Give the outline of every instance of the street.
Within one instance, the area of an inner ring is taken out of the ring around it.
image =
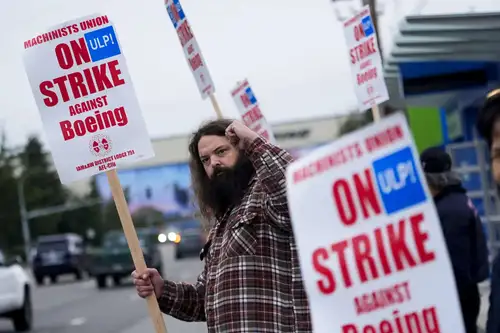
[[[131,281],[124,281],[123,286],[117,287],[112,286],[104,290],[97,290],[94,280],[88,280],[81,282],[76,282],[71,278],[63,280],[56,285],[46,285],[35,289],[33,297],[34,305],[34,333],[134,333],[155,332],[148,314],[145,301],[137,296]],[[172,246],[164,245],[162,249],[165,270],[164,277],[177,281],[195,282],[198,275],[202,268],[202,264],[197,257],[188,258],[178,261],[174,259]],[[199,333],[206,332],[205,323],[185,323],[164,315],[168,332]],[[483,283],[480,288],[482,296],[481,313],[478,320],[479,332],[483,332],[488,306],[489,283]],[[14,332],[9,320],[0,320],[0,333],[10,333]]]
[[[112,286],[104,290],[97,290],[94,280],[88,280],[81,282],[76,282],[71,278],[62,280],[56,285],[47,284],[36,288],[33,295],[34,319],[34,333],[126,333],[133,333],[154,332],[147,310],[146,302],[137,296],[131,281],[124,281],[123,286],[117,287]],[[175,281],[195,282],[202,268],[202,264],[198,257],[188,258],[176,262],[173,256],[173,249],[166,244],[163,248],[164,269],[167,277]],[[206,332],[205,323],[184,323],[170,317],[164,316],[168,332],[198,333]],[[9,320],[0,320],[0,333],[12,333],[13,329]]]

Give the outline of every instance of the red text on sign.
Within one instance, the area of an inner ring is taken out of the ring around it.
[[[193,57],[189,59],[189,63],[192,70],[193,71],[197,70],[197,69],[203,65],[202,58],[201,60],[201,55],[198,53],[193,56]]]
[[[109,24],[109,18],[105,15],[87,20],[80,22],[80,27],[82,31],[95,28],[104,25]]]
[[[391,127],[387,128],[376,134],[372,136],[367,137],[365,140],[365,146],[368,152],[372,152],[387,146],[388,145],[400,140],[404,138],[404,134],[402,128],[398,125]]]
[[[377,52],[377,50],[375,46],[375,41],[374,37],[372,37],[367,40],[357,45],[353,48],[350,49],[350,53],[351,61],[352,64],[355,64],[363,60],[367,57]]]
[[[403,314],[400,314],[398,310],[393,311],[393,319],[384,319],[378,323],[366,325],[358,325],[354,323],[343,325],[341,333],[404,333],[408,332],[423,333],[441,333],[438,316],[436,308],[434,306],[430,307],[424,308],[419,311],[414,311]]]
[[[354,305],[357,315],[364,314],[391,306],[411,301],[411,295],[408,281],[404,282],[395,284],[391,286],[361,295],[354,298]]]
[[[50,41],[70,35],[79,32],[78,24],[72,24],[72,25],[54,30],[46,33],[44,33],[24,42],[25,49]]]
[[[372,66],[372,61],[369,59],[363,62],[359,65],[359,69],[362,70],[364,69]]]
[[[312,263],[314,270],[323,277],[317,281],[317,287],[322,294],[333,294],[336,290],[340,281],[345,288],[350,288],[358,281],[362,283],[379,279],[383,275],[387,276],[397,272],[431,262],[435,259],[435,253],[425,248],[429,237],[428,233],[421,228],[424,217],[423,213],[418,213],[406,218],[402,218],[398,221],[376,229],[371,233],[362,233],[349,239],[334,243],[327,247],[319,247],[312,254]],[[355,268],[351,270],[347,262],[348,258],[354,258]]]
[[[55,48],[56,59],[61,69],[67,70],[71,68],[76,65],[80,65],[91,62],[90,54],[87,48],[86,43],[84,38],[78,38],[80,39],[70,41],[69,45],[65,43],[59,43]]]
[[[128,117],[125,109],[123,106],[105,112],[95,111],[94,114],[89,116],[82,120],[79,119],[74,121],[66,120],[59,122],[64,140],[67,141],[77,137],[85,136],[88,133],[92,133],[112,127],[118,126],[121,127],[128,124]]]
[[[194,36],[189,25],[187,20],[183,20],[185,21],[178,27],[177,32],[180,41],[182,46],[184,47],[190,40],[194,38]]]
[[[357,84],[360,85],[361,85],[369,81],[373,80],[377,78],[377,68],[375,67],[376,68],[371,68],[361,73],[359,73],[356,75],[357,79]]]
[[[244,122],[247,126],[256,122],[262,119],[263,117],[262,113],[259,107],[260,106],[256,106],[254,107],[244,114],[242,118],[243,118]]]
[[[356,207],[356,203],[358,204],[364,218],[367,219],[373,216],[378,216],[381,212],[381,206],[377,198],[371,170],[368,168],[361,173],[354,173],[352,179],[354,184],[355,192],[350,190],[351,188],[347,179],[342,178],[335,181],[332,187],[333,198],[341,221],[344,225],[349,226],[357,222],[358,218],[358,207]]]
[[[247,94],[245,93],[241,95],[240,98],[243,104],[243,105],[245,108],[251,105],[252,104]]]
[[[83,113],[97,109],[108,105],[107,97],[105,94],[104,96],[93,98],[95,99],[88,100],[69,106],[70,116],[74,116]]]
[[[118,66],[118,60],[112,60],[112,61],[98,65],[65,75],[56,78],[50,81],[44,81],[39,84],[40,91],[45,98],[43,99],[44,103],[47,107],[51,107],[55,106],[60,102],[66,102],[72,99],[77,99],[125,84],[125,80],[121,76],[121,71]]]
[[[317,160],[298,170],[293,173],[293,182],[296,184],[302,181],[306,180],[329,170],[335,167],[352,161],[362,156],[363,154],[361,146],[357,143],[353,143]]]
[[[354,25],[354,32],[355,40],[359,42],[361,39],[366,37],[365,31],[364,30],[363,25],[361,22],[360,24]]]

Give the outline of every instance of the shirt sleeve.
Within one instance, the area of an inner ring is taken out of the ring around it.
[[[486,328],[486,333],[496,333],[500,332],[500,257],[497,255],[493,262],[491,279],[490,284],[489,306],[488,313]]]
[[[166,280],[163,294],[158,299],[160,309],[164,313],[183,321],[193,322],[196,321],[206,321],[205,310],[205,286],[206,274],[205,269],[199,276],[195,284],[181,283]]]
[[[473,232],[471,233],[471,237],[474,237],[471,248],[473,252],[472,254],[474,273],[473,277],[476,283],[479,283],[485,280],[489,277],[489,269],[488,250],[487,243],[485,235],[483,231],[482,223],[480,218],[475,210],[473,210],[472,218],[472,222]]]
[[[293,161],[293,157],[287,151],[276,146],[258,137],[249,145],[246,151],[256,171],[256,175],[261,184],[266,195],[264,206],[266,213],[270,219],[283,229],[287,231],[292,231],[286,193],[286,169]]]

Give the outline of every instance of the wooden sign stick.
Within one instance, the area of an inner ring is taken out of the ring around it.
[[[107,178],[123,229],[132,257],[135,267],[138,272],[144,272],[147,268],[144,257],[128,206],[116,169],[114,169],[106,172]],[[147,298],[148,309],[155,328],[155,333],[167,333],[166,327],[157,299],[154,294]]]
[[[373,121],[376,122],[380,120],[380,111],[378,107],[378,105],[374,105],[374,107],[373,105],[371,109],[372,111]]]
[[[219,119],[222,119],[223,117],[220,107],[218,103],[218,102],[213,94],[210,94],[209,96],[213,107],[216,114]]]

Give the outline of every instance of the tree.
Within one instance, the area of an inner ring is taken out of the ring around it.
[[[17,182],[14,176],[14,157],[10,151],[6,148],[5,132],[2,132],[0,140],[0,191],[5,195],[2,195],[2,200],[0,200],[0,223],[2,226],[2,232],[0,232],[0,248],[7,251],[12,249],[13,247],[22,245],[22,230],[20,220],[17,189]]]
[[[371,108],[361,113],[355,112],[350,114],[340,128],[339,132],[340,136],[344,135],[356,130],[369,124],[373,121],[373,114]],[[390,105],[386,105],[380,108],[381,117],[390,115],[395,113],[399,111],[399,110]]]
[[[28,211],[50,207],[64,204],[68,195],[67,191],[63,187],[56,172],[48,161],[42,145],[37,136],[31,136],[19,156],[22,167],[22,173],[21,175],[24,191],[27,209]],[[33,238],[46,234],[57,233],[61,222],[62,214],[55,214],[36,218],[30,220],[30,229]]]
[[[122,228],[120,219],[117,210],[116,206],[113,199],[111,199],[104,203],[102,207],[103,225],[103,232],[111,230],[121,229]],[[127,203],[129,201],[130,196],[129,192],[129,188],[124,188],[124,192]]]
[[[95,238],[91,241],[98,243],[102,235],[103,229],[103,218],[101,209],[102,205],[98,203],[100,199],[96,184],[95,177],[90,182],[90,192],[83,196],[77,196],[73,194],[69,195],[66,204],[78,206],[79,205],[84,206],[73,210],[67,211],[62,214],[62,219],[58,225],[57,232],[60,233],[65,233],[70,232],[79,234],[85,237],[88,230],[92,229],[95,233]]]
[[[361,113],[351,113],[344,122],[341,126],[339,130],[339,135],[341,136],[349,133],[367,125],[373,121],[373,117],[371,109],[369,109]]]
[[[158,210],[153,207],[143,207],[134,212],[133,216],[134,225],[138,228],[147,227],[160,226],[164,225],[165,221],[164,217],[162,212]]]

